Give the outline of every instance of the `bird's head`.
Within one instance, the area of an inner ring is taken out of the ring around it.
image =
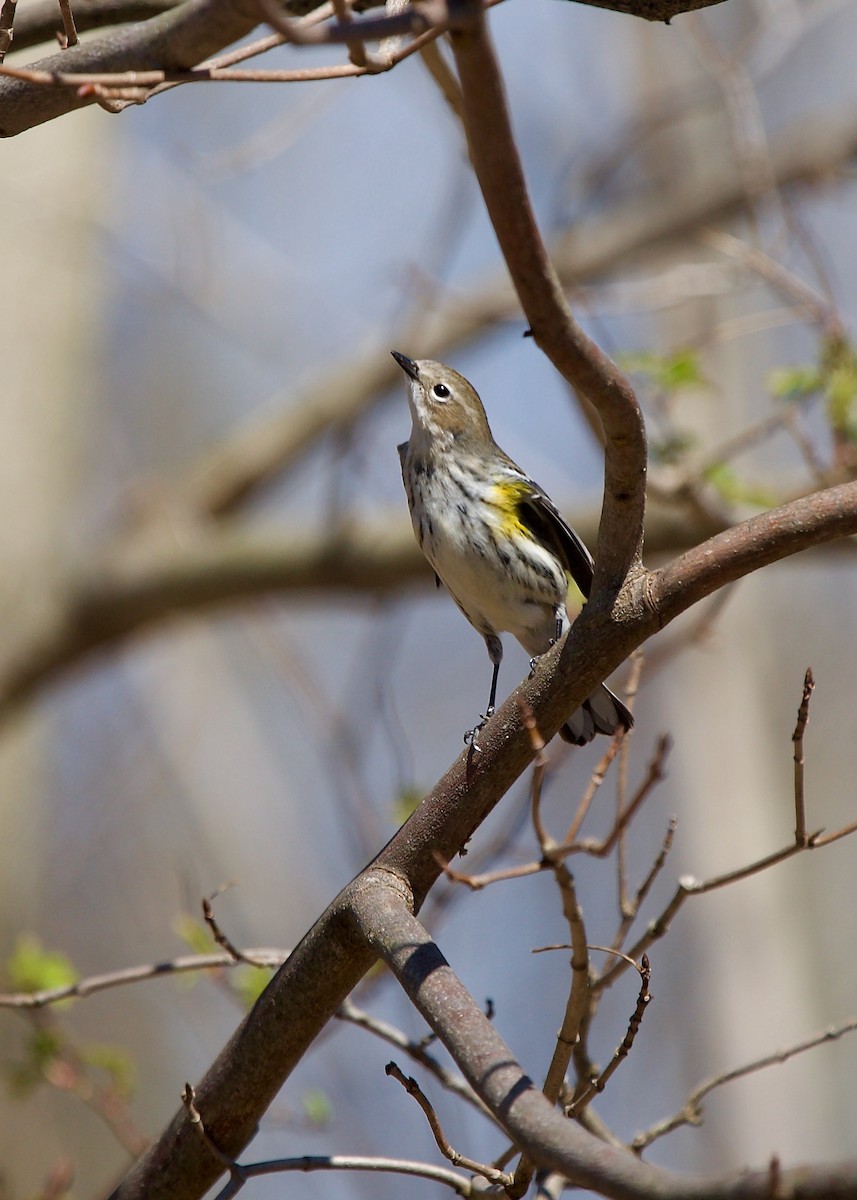
[[[430,360],[413,360],[398,351],[391,351],[393,356],[406,375],[408,382],[408,398],[413,424],[412,438],[436,448],[454,442],[467,443],[477,446],[484,443],[491,444],[493,440],[483,405],[476,391],[465,378],[449,366]]]

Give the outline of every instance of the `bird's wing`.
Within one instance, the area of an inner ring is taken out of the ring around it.
[[[532,481],[528,481],[529,485],[517,501],[518,513],[521,523],[526,527],[559,558],[584,597],[589,597],[594,571],[594,562],[586,546],[574,530],[568,525],[547,495]]]

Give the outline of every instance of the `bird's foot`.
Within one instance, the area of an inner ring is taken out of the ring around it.
[[[481,753],[482,749],[477,740],[479,734],[493,715],[495,711],[494,707],[489,707],[481,717],[480,722],[472,729],[466,732],[463,737],[464,743],[470,747],[475,752]]]

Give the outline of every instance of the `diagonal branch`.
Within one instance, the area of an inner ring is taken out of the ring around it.
[[[857,483],[851,482],[816,492],[752,518],[717,535],[678,558],[649,578],[646,601],[658,614],[661,627],[706,596],[749,573],[815,545],[857,533]]]
[[[250,33],[261,20],[255,0],[187,0],[181,6],[138,24],[116,30],[101,39],[67,49],[58,54],[31,64],[33,69],[50,72],[84,72],[108,68],[115,71],[144,70],[151,68],[182,69],[191,67],[217,51]],[[80,97],[65,87],[48,88],[12,78],[0,79],[0,136],[8,137],[92,103],[92,98]]]
[[[779,1171],[774,1190],[769,1169],[715,1177],[688,1178],[650,1165],[602,1141],[559,1114],[524,1073],[508,1047],[454,973],[420,922],[409,912],[404,899],[380,877],[366,876],[354,898],[354,914],[366,939],[372,943],[419,1012],[440,1037],[466,1077],[513,1142],[543,1168],[558,1172],[572,1184],[620,1200],[768,1200],[774,1194],[783,1198],[816,1197],[821,1200],[847,1200],[857,1186],[857,1160],[824,1169]]]
[[[482,754],[465,751],[365,872],[338,896],[296,948],[197,1087],[198,1102],[217,1145],[234,1158],[251,1139],[264,1112],[313,1041],[382,951],[393,953],[389,920],[380,920],[392,902],[380,902],[385,889],[396,894],[395,913],[417,912],[446,862],[450,862],[533,759],[533,743],[520,721],[519,698],[526,699],[546,740],[601,679],[649,635],[684,609],[678,568],[673,564],[651,578],[648,603],[641,600],[633,617],[618,623],[603,614],[590,623],[585,639],[573,629],[563,648],[554,648],[532,679],[527,679],[481,733]],[[459,991],[446,992],[457,1032],[452,1038],[443,1024],[444,1040],[473,1088],[507,1132],[536,1162],[580,1181],[598,1182],[604,1195],[635,1200],[660,1196],[662,1200],[761,1200],[771,1194],[766,1172],[721,1181],[679,1181],[662,1173],[637,1175],[600,1142],[592,1149],[583,1130],[567,1123],[527,1081],[501,1042],[491,1042],[469,1009],[458,1011]],[[844,485],[752,520],[707,543],[723,579],[731,579],[775,559],[833,537],[857,533],[857,485]],[[197,1200],[217,1178],[222,1167],[208,1155],[182,1109],[113,1195],[118,1200]],[[828,1169],[815,1168],[804,1184],[785,1172],[783,1196],[850,1200],[857,1185],[857,1163]],[[687,584],[699,598],[717,588],[717,572],[708,567],[705,549],[692,552]],[[421,1012],[434,1018],[443,994],[434,992],[430,1011],[412,969],[409,980]],[[461,1043],[472,1031],[485,1052],[465,1059]],[[770,552],[758,539],[764,534],[777,549]],[[377,901],[371,932],[367,906]]]

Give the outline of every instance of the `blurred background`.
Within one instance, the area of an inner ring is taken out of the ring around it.
[[[189,953],[202,897],[231,882],[215,913],[236,945],[289,948],[454,759],[484,702],[491,672],[485,649],[413,548],[395,446],[410,432],[404,389],[388,350],[449,361],[481,392],[498,442],[546,488],[595,549],[603,454],[578,403],[524,332],[467,160],[461,129],[418,55],[383,76],[291,86],[185,86],[113,118],[93,107],[3,145],[4,343],[0,701],[0,946],[4,963],[28,944],[63,952],[82,976]],[[541,224],[585,327],[635,374],[654,452],[647,565],[655,566],[716,528],[853,471],[855,371],[847,338],[857,306],[857,90],[854,0],[755,0],[679,17],[667,28],[563,2],[502,3],[491,15],[521,151]],[[628,876],[634,888],[652,864],[674,813],[677,841],[638,926],[659,913],[682,875],[713,877],[788,844],[794,825],[791,738],[807,665],[818,681],[806,743],[809,827],[833,829],[854,819],[857,751],[853,696],[857,563],[843,547],[780,564],[729,589],[646,645],[626,786],[641,782],[660,733],[673,737],[667,772],[629,837]],[[652,956],[654,998],[631,1056],[596,1107],[622,1139],[678,1109],[698,1081],[786,1046],[857,1013],[856,842],[847,840],[688,903]],[[55,1015],[69,1041],[65,1073],[40,1068],[31,1025],[12,1011],[0,1015],[2,1195],[34,1195],[57,1162],[74,1162],[76,1196],[100,1196],[122,1174],[139,1139],[156,1135],[234,1029],[244,1010],[225,980],[158,980],[95,996]],[[569,985],[568,954],[531,955],[532,948],[568,938],[554,883],[541,875],[467,895],[441,887],[425,912],[443,950],[535,1079],[546,1070]],[[845,1039],[715,1092],[700,1130],[684,1129],[652,1147],[651,1161],[694,1171],[844,1157],[857,1143],[857,1046]],[[382,1072],[391,1050],[365,1032],[336,1023],[288,1083],[244,1160],[309,1152],[439,1157],[421,1113]],[[81,601],[112,585],[118,564],[206,562],[194,577],[221,573],[244,546],[247,595],[210,607],[183,600],[138,633],[89,651]],[[253,1196],[429,1196],[433,1185],[390,1177],[305,1175],[254,1182]],[[536,858],[523,779],[473,841],[474,859],[498,844],[503,865]],[[604,748],[552,748],[546,808],[559,836]],[[618,921],[613,864],[573,861],[591,943],[609,942]],[[488,1160],[504,1146],[481,1116],[426,1084],[460,1152]],[[623,1037],[638,986],[629,974],[604,1001],[591,1047],[603,1063]],[[376,980],[359,1002],[415,1037],[425,1032],[393,987]],[[506,696],[528,670],[525,653],[508,638],[500,691]],[[256,558],[287,564],[292,587],[262,587]],[[587,829],[609,828],[617,783],[609,777]],[[331,62],[314,50],[281,48],[266,65]],[[371,578],[335,560],[341,545],[365,547]],[[301,554],[331,544],[332,567],[303,573]]]

